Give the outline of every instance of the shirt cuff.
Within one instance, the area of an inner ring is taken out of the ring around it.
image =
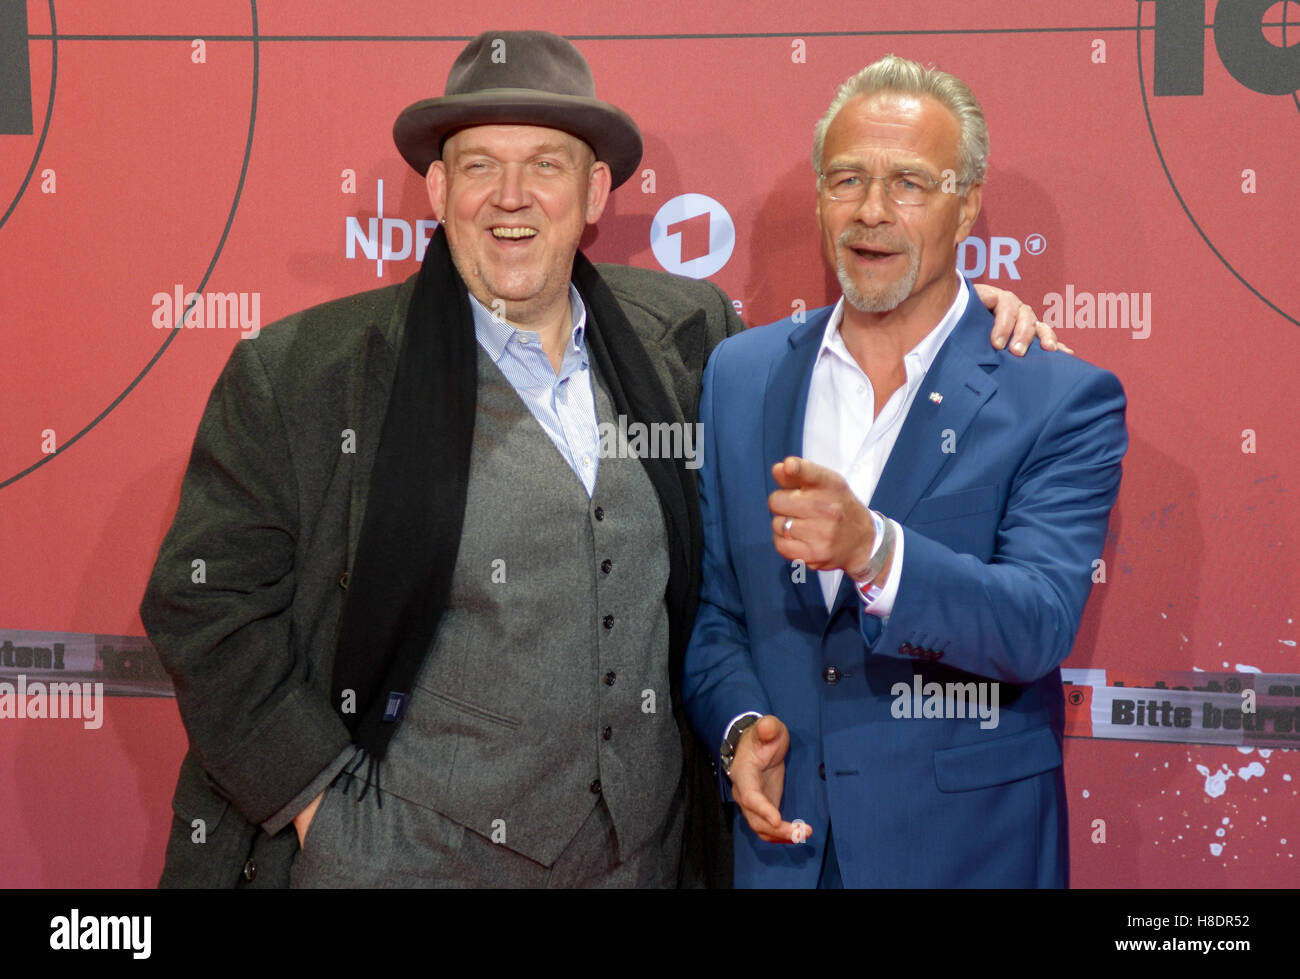
[[[261,824],[262,829],[273,836],[290,824],[296,816],[304,810],[313,799],[322,794],[329,785],[354,757],[358,749],[349,743],[336,757],[315,779],[287,804]]]
[[[885,582],[874,600],[869,597],[870,592],[869,583],[858,585],[858,592],[863,602],[864,611],[881,618],[886,618],[892,613],[893,607],[900,585],[903,562],[905,537],[901,525],[891,519],[895,533],[894,551],[889,572]]]

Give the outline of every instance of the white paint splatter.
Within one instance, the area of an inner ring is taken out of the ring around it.
[[[1239,663],[1235,665],[1235,671],[1243,673],[1259,674],[1263,672],[1260,668],[1253,666]]]
[[[1238,746],[1237,749],[1240,753],[1245,754],[1250,754],[1255,750],[1253,746]]]
[[[1220,856],[1223,850],[1223,845],[1218,843],[1211,843],[1209,846],[1211,852],[1215,857]]]
[[[1258,762],[1253,762],[1248,766],[1238,769],[1237,775],[1244,781],[1248,781],[1252,776],[1261,776],[1265,774],[1265,768]]]
[[[1260,748],[1259,753],[1260,757],[1266,759],[1271,756],[1273,749],[1265,748]]]
[[[1278,642],[1291,647],[1297,647],[1297,641],[1295,640],[1279,639]]]
[[[1085,789],[1081,792],[1084,799],[1089,798],[1090,796],[1089,790]]]
[[[1223,795],[1226,790],[1226,781],[1233,776],[1232,771],[1226,766],[1221,770],[1211,774],[1206,766],[1197,765],[1197,771],[1206,778],[1204,790],[1209,797],[1216,798]]]
[[[1225,836],[1227,831],[1222,828],[1216,830],[1215,835],[1221,838]]]

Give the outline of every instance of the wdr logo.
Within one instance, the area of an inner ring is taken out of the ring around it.
[[[987,240],[973,235],[960,242],[957,251],[957,267],[962,275],[975,279],[986,275],[991,281],[1004,277],[1019,281],[1021,275],[1016,263],[1022,253],[1021,242],[1014,237],[1002,236],[990,236]],[[1026,238],[1025,251],[1032,255],[1041,254],[1046,246],[1042,235],[1035,234]]]
[[[716,273],[724,267],[731,256],[735,246],[735,227],[730,215],[720,203],[706,195],[690,193],[671,198],[659,210],[651,223],[650,242],[655,258],[666,271],[696,279],[703,279]]]

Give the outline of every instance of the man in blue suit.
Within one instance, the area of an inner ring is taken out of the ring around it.
[[[705,538],[702,599],[684,665],[684,698],[691,721],[716,752],[724,787],[736,804],[736,886],[1067,887],[1067,818],[1062,765],[1063,701],[1059,665],[1070,651],[1102,547],[1126,445],[1124,392],[1113,374],[1034,346],[1022,361],[988,346],[989,315],[955,269],[955,252],[979,216],[988,149],[987,129],[976,98],[958,78],[890,55],[847,80],[816,129],[817,212],[825,257],[845,293],[838,305],[728,338],[716,349],[705,373],[701,409],[705,440],[701,485]]]

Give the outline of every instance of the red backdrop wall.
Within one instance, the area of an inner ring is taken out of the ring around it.
[[[1280,726],[1217,745],[1200,729],[1163,743],[1107,723],[1120,679],[1129,687],[1203,670],[1225,690],[1270,684],[1277,705],[1297,672],[1297,589],[1300,302],[1296,257],[1300,123],[1300,3],[1219,12],[1214,0],[881,4],[730,2],[680,7],[494,0],[471,4],[114,0],[93,4],[29,0],[0,49],[5,121],[0,127],[0,300],[5,352],[0,404],[0,638],[17,648],[87,645],[85,669],[111,681],[98,728],[77,719],[0,718],[0,884],[15,886],[151,886],[159,874],[184,735],[174,701],[155,680],[136,607],[174,507],[190,444],[208,392],[240,331],[160,328],[158,293],[240,293],[264,325],[301,307],[411,275],[417,263],[401,246],[430,215],[421,180],[396,155],[389,129],[405,104],[441,92],[449,65],[467,38],[487,28],[541,27],[572,37],[593,65],[599,95],[629,110],[647,138],[642,173],[624,186],[584,247],[594,259],[658,268],[650,227],[660,208],[683,193],[716,201],[710,248],[669,236],[669,253],[717,252],[729,220],[735,249],[713,278],[755,326],[838,298],[817,252],[810,130],[843,77],[888,51],[936,64],[967,80],[983,103],[992,136],[991,170],[966,269],[1051,313],[1078,354],[1117,373],[1128,391],[1131,444],[1101,572],[1070,662],[1077,695],[1066,756],[1076,886],[1292,886],[1300,834],[1297,758]],[[1105,306],[1109,328],[1086,328],[1087,295],[1128,293],[1129,316]],[[366,257],[372,218],[386,219],[394,257]],[[1241,44],[1261,70],[1244,81],[1230,70]]]

